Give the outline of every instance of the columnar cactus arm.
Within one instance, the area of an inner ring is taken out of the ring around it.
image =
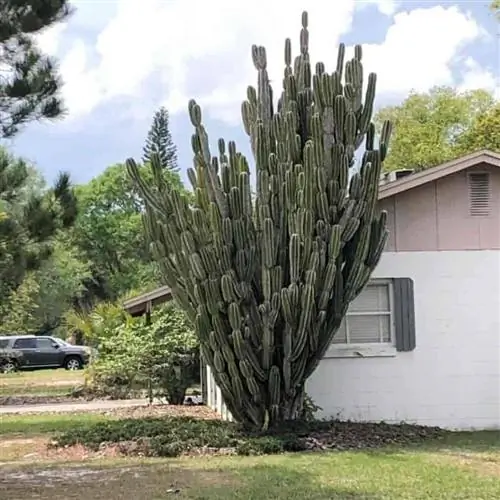
[[[292,63],[291,40],[285,42],[285,65],[281,95],[275,109],[267,69],[266,51],[263,47],[252,46],[252,57],[258,76],[257,88],[249,87],[241,109],[244,128],[249,136],[256,167],[256,194],[252,200],[249,165],[234,143],[219,140],[217,158],[211,155],[200,108],[194,100],[189,102],[189,114],[195,130],[192,139],[194,166],[187,172],[195,193],[194,206],[163,185],[153,190],[142,180],[138,166],[128,160],[129,170],[146,202],[145,226],[165,280],[196,326],[205,360],[211,366],[229,409],[238,420],[254,427],[264,427],[295,416],[302,403],[305,383],[326,352],[351,302],[365,286],[382,253],[387,236],[385,213],[377,214],[378,181],[391,133],[389,122],[383,127],[378,150],[374,146],[375,129],[371,121],[377,77],[370,73],[363,102],[363,72],[361,47],[356,45],[353,58],[345,62],[345,46],[340,44],[335,70],[329,74],[323,63],[317,63],[313,75],[310,62],[308,20],[304,12],[300,37],[300,53]],[[356,151],[365,142],[365,151],[359,171],[352,174]]]

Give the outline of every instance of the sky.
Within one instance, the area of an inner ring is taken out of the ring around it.
[[[195,98],[202,107],[204,120],[212,145],[220,137],[236,141],[238,148],[249,156],[248,139],[242,128],[240,110],[249,84],[256,85],[256,74],[251,59],[251,44],[264,45],[267,50],[270,78],[276,90],[282,79],[284,39],[290,37],[295,55],[298,48],[301,13],[306,5],[309,15],[310,49],[313,62],[321,60],[331,72],[335,64],[338,44],[344,41],[350,54],[354,44],[363,44],[363,62],[366,72],[374,71],[378,74],[376,106],[400,103],[411,90],[426,91],[436,85],[450,85],[462,90],[484,88],[499,93],[500,57],[499,24],[488,9],[489,0],[448,1],[374,0],[251,0],[81,0],[73,2],[77,12],[68,21],[50,28],[37,37],[42,49],[58,59],[64,84],[62,92],[68,110],[66,116],[57,122],[31,123],[5,145],[13,152],[30,160],[52,181],[59,171],[70,171],[74,182],[86,182],[109,166],[133,157],[139,160],[153,114],[162,105],[170,111],[170,128],[177,147],[182,176],[192,164],[190,141],[192,130],[187,113],[188,99]]]

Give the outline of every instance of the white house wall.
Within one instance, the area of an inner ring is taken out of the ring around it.
[[[455,429],[477,429],[500,428],[500,251],[436,251],[430,252],[386,252],[374,274],[375,278],[411,277],[414,281],[416,336],[415,351],[394,353],[393,357],[335,358],[324,359],[310,379],[306,391],[322,409],[320,416],[365,421],[409,422]]]

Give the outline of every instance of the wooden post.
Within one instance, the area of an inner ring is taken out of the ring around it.
[[[147,301],[146,306],[145,323],[146,327],[150,327],[151,325],[151,313],[152,305],[151,301]],[[149,404],[152,405],[153,401],[153,391],[151,375],[151,366],[149,370],[148,369],[149,374],[148,381],[148,394]]]

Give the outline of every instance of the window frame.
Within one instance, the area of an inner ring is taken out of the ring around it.
[[[14,340],[12,347],[15,350],[32,349],[36,349],[36,338],[32,337],[22,337]],[[21,347],[15,345],[19,342],[23,342],[24,341],[31,341],[33,342],[33,346],[29,347],[25,347],[21,346]]]
[[[395,356],[397,352],[396,347],[396,336],[394,291],[393,280],[386,278],[373,278],[366,286],[386,285],[388,289],[389,311],[387,312],[373,311],[347,312],[345,325],[346,329],[346,337],[348,340],[348,316],[376,316],[389,315],[389,336],[390,340],[386,342],[346,343],[334,343],[332,342],[324,358],[351,357],[361,358],[368,357],[378,357]]]
[[[36,341],[36,348],[39,349],[47,349],[50,347],[51,348],[55,350],[56,348],[53,346],[56,344],[53,340],[53,339],[47,337],[44,337],[40,338],[36,338],[35,343]],[[46,347],[42,346],[41,343],[42,343],[45,342],[49,344],[49,347]]]

